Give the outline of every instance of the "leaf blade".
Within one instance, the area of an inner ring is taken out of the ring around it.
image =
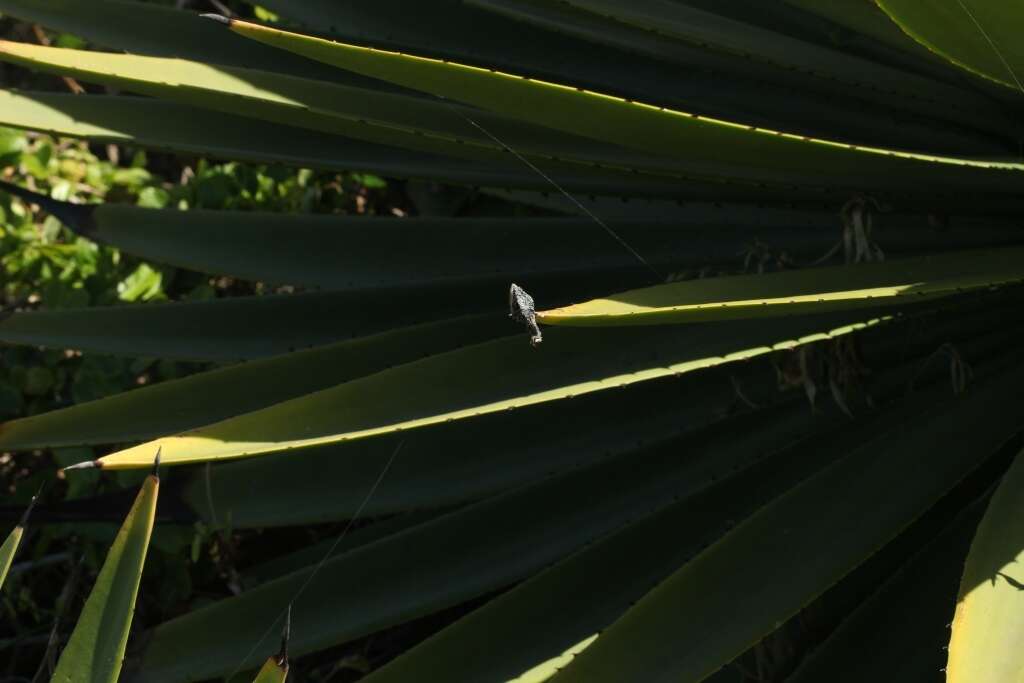
[[[948,182],[963,187],[983,179],[994,184],[1021,185],[1024,166],[958,159],[852,145],[752,127],[631,101],[610,95],[444,61],[323,40],[232,19],[230,29],[251,38],[349,70],[488,109],[501,111],[531,122],[604,141],[616,141],[641,151],[692,162],[702,160],[718,166],[717,176],[742,175],[741,167],[770,166],[776,174],[784,169],[800,174],[807,185],[820,185],[824,176],[838,184],[849,183],[891,187],[928,181],[933,190]],[[636,131],[623,139],[623,129]]]
[[[108,554],[73,632],[59,659],[52,678],[53,683],[116,683],[122,666],[140,580],[154,522],[160,481],[152,474],[145,481]]]
[[[0,586],[2,586],[5,580],[21,541],[24,532],[23,528],[19,523],[10,533],[0,547]]]
[[[1017,39],[1024,26],[1024,13],[1016,5],[989,0],[973,0],[969,6],[961,2],[951,2],[892,0],[875,0],[877,5],[907,34],[930,50],[966,71],[1020,93],[1022,86],[1018,74],[1024,71],[1024,54]]]
[[[1024,619],[1022,615],[1024,575],[1020,568],[1021,549],[1024,545],[1024,527],[1021,523],[1024,499],[1021,493],[1024,482],[1024,456],[1018,455],[996,490],[979,525],[966,560],[949,645],[947,680],[951,683],[984,683],[1014,680],[1024,671],[1024,662],[1017,644],[1024,633]]]
[[[465,317],[418,325],[325,346],[256,360],[143,387],[127,392],[27,417],[0,423],[0,447],[12,450],[125,442],[149,439],[190,429],[322,389],[399,364],[464,345],[504,335],[507,324],[503,317],[483,315]],[[276,377],[275,382],[266,382],[266,376]]]
[[[1003,404],[1024,375],[1024,368],[1012,357],[999,372],[993,371],[981,390],[929,412],[924,420],[886,439],[875,439],[799,487],[768,505],[649,593],[552,680],[562,683],[584,680],[593,683],[622,680],[623,676],[653,680],[701,680],[734,658],[842,577],[923,513],[1009,438],[1022,416],[1022,406]],[[735,577],[746,575],[752,565],[763,569],[759,581],[735,592]],[[927,461],[928,475],[922,477],[922,463]],[[677,648],[680,637],[691,647]],[[984,420],[980,438],[976,420]]]
[[[194,431],[125,450],[101,458],[99,465],[114,468],[143,467],[148,463],[148,454],[160,446],[167,464],[242,457],[355,440],[546,403],[720,365],[819,340],[840,336],[880,323],[880,319],[835,318],[791,319],[771,330],[761,326],[709,326],[681,335],[676,328],[656,329],[642,341],[633,333],[605,330],[600,335],[562,328],[538,354],[518,335],[432,357]],[[823,333],[817,331],[839,319],[847,323]],[[364,396],[387,396],[387,403],[367,402]],[[747,346],[755,339],[764,346]]]
[[[483,312],[504,296],[503,287],[440,287],[401,287],[341,292],[314,292],[226,298],[195,302],[152,303],[102,307],[16,312],[0,318],[0,339],[13,343],[86,350],[123,355],[230,362],[276,355],[415,324]]]
[[[642,325],[737,319],[830,311],[865,306],[906,305],[937,297],[1013,283],[1024,279],[1024,250],[1012,248],[1003,250],[979,250],[921,257],[913,259],[807,269],[765,274],[694,280],[634,290],[563,308],[537,312],[538,322],[554,325],[591,326]]]

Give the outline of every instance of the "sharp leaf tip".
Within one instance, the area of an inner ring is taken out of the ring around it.
[[[223,15],[214,13],[204,13],[199,15],[202,18],[213,20],[226,26],[231,26],[232,22],[232,19]]]
[[[25,527],[32,512],[45,488],[45,484],[43,484],[31,499],[18,524],[18,526],[23,528]]]
[[[285,623],[282,634],[281,647],[277,657],[278,664],[283,667],[288,666],[288,647],[290,639],[292,604],[290,603],[287,609]]]
[[[98,468],[103,467],[99,461],[85,461],[80,463],[79,463],[63,468],[62,472],[66,472],[74,470],[80,470]]]

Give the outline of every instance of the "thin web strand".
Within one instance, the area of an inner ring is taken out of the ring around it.
[[[320,570],[324,567],[353,526],[356,520],[360,518],[363,511],[372,498],[382,482],[405,443],[404,440],[397,445],[374,483],[342,531],[336,538],[326,553],[296,592],[290,599],[287,607],[281,611],[239,663],[228,676],[226,680],[229,680],[239,673],[249,659],[275,629],[277,625],[290,610],[292,604],[298,600],[311,583]]]
[[[957,0],[958,3],[981,33],[1005,67],[1010,75],[1013,79],[1021,93],[1024,94],[1024,87],[1010,64],[998,47],[974,15],[962,0]]]
[[[571,202],[605,231],[611,237],[630,253],[634,258],[653,274],[657,281],[663,281],[662,275],[631,246],[608,225],[540,168],[469,116],[449,104],[449,107],[485,135],[510,153],[537,174]]]

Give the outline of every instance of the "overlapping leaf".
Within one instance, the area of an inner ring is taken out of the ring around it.
[[[422,676],[434,680],[485,679],[539,682],[549,679],[594,641],[603,630],[660,581],[698,554],[702,547],[720,541],[729,528],[757,511],[759,507],[842,457],[858,443],[868,438],[868,432],[859,426],[860,431],[818,421],[804,438],[778,452],[766,453],[759,463],[729,478],[704,493],[673,504],[655,514],[645,517],[553,566],[447,628],[369,677],[370,683],[392,683]],[[784,419],[763,415],[774,427],[758,421],[743,421],[744,435],[728,430],[715,432],[711,438],[698,441],[700,451],[712,450],[723,465],[735,449],[760,449],[774,441],[767,436],[784,425]],[[873,416],[866,422],[875,432],[887,432],[899,423],[895,415]],[[516,641],[515,648],[497,648],[497,642]],[[822,448],[829,443],[842,442],[839,448]]]
[[[455,63],[339,43],[234,20],[230,29],[259,41],[339,67],[568,132],[600,140],[617,142],[649,153],[687,161],[689,167],[708,176],[778,181],[780,171],[789,170],[806,185],[820,186],[825,182],[862,187],[916,188],[971,187],[983,182],[988,190],[1021,186],[1023,169],[1018,164],[948,158],[835,143],[703,117],[602,94]],[[758,179],[757,167],[773,169]],[[629,129],[635,133],[624,138],[619,131]],[[673,167],[666,158],[665,167]]]
[[[0,547],[0,587],[2,587],[19,547],[24,533],[27,520],[36,501],[35,496],[19,522],[7,537]]]
[[[861,264],[854,268],[840,266],[773,273],[762,276],[751,275],[687,281],[624,292],[592,301],[537,313],[538,322],[552,325],[595,326],[643,325],[770,317],[866,307],[909,305],[928,299],[1024,281],[1024,250],[1016,248],[1007,249],[968,251],[905,260]]]
[[[842,683],[857,683],[868,680],[926,680],[944,666],[941,645],[949,635],[945,626],[953,609],[957,582],[965,555],[984,508],[984,499],[970,505],[946,528],[881,586],[878,591],[847,617],[838,629],[820,646],[806,658],[791,679],[793,683],[814,683],[826,679]],[[863,656],[864,651],[871,651],[871,657]]]
[[[986,388],[935,411],[914,426],[855,450],[852,454],[764,508],[647,594],[552,680],[564,683],[579,681],[598,683],[635,678],[654,681],[701,680],[734,658],[830,586],[921,514],[1000,446],[1024,416],[1024,407],[1010,400],[1024,373],[1017,363],[989,382]],[[758,567],[758,582],[746,581],[751,567]],[[928,469],[920,468],[922,455],[928,454]],[[681,640],[689,645],[685,648],[674,647]]]
[[[1024,572],[1021,568],[1021,557],[1024,552],[1024,525],[1021,521],[1024,513],[1024,457],[1018,456],[993,496],[971,545],[964,569],[949,648],[947,679],[950,683],[991,683],[1014,680],[1024,674],[1024,660],[1017,645],[1024,633]]]
[[[772,323],[758,322],[723,323],[699,328],[655,328],[639,333],[634,330],[560,330],[551,336],[540,351],[531,348],[523,336],[513,336],[430,357],[209,426],[104,456],[97,464],[113,469],[146,466],[149,453],[160,447],[168,464],[237,458],[365,438],[561,400],[698,370],[852,332],[879,323],[877,319],[846,315],[830,318],[793,318]]]
[[[767,360],[721,366],[705,372],[687,374],[683,381],[641,382],[615,392],[596,392],[531,410],[505,412],[430,427],[405,440],[401,458],[389,466],[387,481],[364,506],[363,496],[383,470],[401,434],[243,460],[187,473],[180,497],[201,518],[215,524],[230,518],[236,528],[305,524],[346,518],[360,512],[371,517],[424,509],[442,509],[575,468],[589,466],[609,456],[626,453],[643,444],[655,444],[712,425],[753,401],[759,410],[775,415],[777,407],[806,416],[806,397],[803,392],[778,392],[775,373]],[[1020,326],[1019,317],[1010,318],[1002,306],[979,314],[953,308],[931,322],[923,319],[893,328],[877,327],[859,334],[856,343],[863,351],[862,361],[872,369],[870,394],[876,402],[936,379],[948,390],[950,369],[935,352],[941,344],[952,344],[965,359],[984,359],[1003,355]],[[827,399],[816,401],[818,420],[842,409]],[[861,417],[868,407],[853,393],[845,400],[855,416]],[[904,360],[894,363],[896,353]]]
[[[117,683],[123,662],[141,576],[153,527],[160,482],[155,474],[146,479],[107,556],[75,627],[59,659],[51,681],[55,683]]]
[[[1013,3],[1006,3],[999,0],[956,0],[952,2],[937,0],[875,0],[877,4],[910,36],[949,61],[977,75],[1024,94],[1020,75],[1024,70],[1024,51],[1018,38],[1024,27],[1024,10]]]
[[[483,183],[509,187],[549,188],[543,179],[510,166],[489,166],[428,154],[412,152],[329,134],[311,135],[303,129],[181,103],[130,96],[71,95],[39,92],[16,92],[0,90],[0,124],[90,140],[129,144],[183,153],[208,155],[222,159],[280,163],[335,170],[360,170],[396,177],[428,178],[468,184]],[[583,191],[612,191],[608,184],[595,184],[590,180],[562,173],[560,180],[568,187]]]
[[[249,362],[139,388],[129,392],[3,423],[0,427],[0,447],[11,450],[61,446],[118,443],[152,438],[190,429],[316,391],[405,362],[503,335],[507,332],[509,323],[500,316],[465,317],[413,326],[353,340]]]
[[[243,111],[248,117],[405,149],[485,162],[506,161],[508,144],[542,160],[549,169],[642,188],[649,185],[671,193],[671,178],[683,176],[681,171],[659,169],[653,159],[630,152],[613,144],[595,143],[573,135],[557,134],[513,117],[468,110],[456,104],[341,85],[251,69],[207,64],[184,60],[53,48],[0,40],[0,60],[109,85],[144,94],[233,114]],[[641,170],[649,176],[640,181],[636,176]]]
[[[799,411],[775,422],[753,421],[763,429],[755,446],[736,443],[716,449],[683,437],[646,447],[474,504],[331,559],[310,579],[313,566],[264,584],[236,598],[223,601],[158,626],[138,664],[139,683],[159,683],[216,676],[237,667],[258,665],[263,657],[249,652],[268,625],[294,600],[291,649],[296,655],[320,649],[450,606],[517,581],[631,521],[709,490],[717,481],[756,466],[759,458],[781,450],[806,429],[806,414]],[[811,449],[779,468],[779,486],[798,479],[823,464]],[[754,486],[757,478],[750,476],[739,488]],[[298,597],[295,591],[308,580],[308,588]],[[596,498],[603,500],[600,507],[584,504]]]

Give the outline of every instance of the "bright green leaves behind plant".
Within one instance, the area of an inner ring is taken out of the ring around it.
[[[950,641],[947,680],[951,683],[1001,683],[1024,680],[1024,651],[1020,646],[1024,639],[1024,453],[1018,456],[996,491],[974,537],[963,574],[960,596]]]
[[[779,316],[873,306],[913,304],[927,299],[1024,280],[1024,249],[1009,248],[997,250],[959,252],[951,255],[935,255],[902,261],[872,262],[852,268],[843,266],[754,275],[693,280],[624,292],[601,299],[558,309],[538,312],[537,321],[546,324],[580,326],[608,326],[677,323]]]
[[[1019,38],[1024,31],[1024,8],[1018,3],[1001,0],[874,0],[911,37],[951,62],[972,73],[1024,94],[1024,87],[1020,79],[1024,77],[1024,45]]]
[[[123,261],[115,250],[100,247],[86,239],[81,239],[63,229],[54,215],[39,221],[23,201],[16,201],[0,190],[0,258],[4,279],[4,293],[9,300],[22,301],[36,294],[48,309],[117,303],[116,286],[131,273],[132,264]],[[145,154],[129,162],[124,168],[96,156],[82,143],[60,143],[45,136],[30,138],[20,131],[0,129],[0,164],[22,169],[41,193],[59,200],[105,195],[124,198],[137,196],[153,185],[155,181],[144,168]]]
[[[62,653],[52,679],[52,683],[116,683],[122,666],[140,580],[154,522],[160,481],[155,474],[146,479],[109,552],[67,645]]]

